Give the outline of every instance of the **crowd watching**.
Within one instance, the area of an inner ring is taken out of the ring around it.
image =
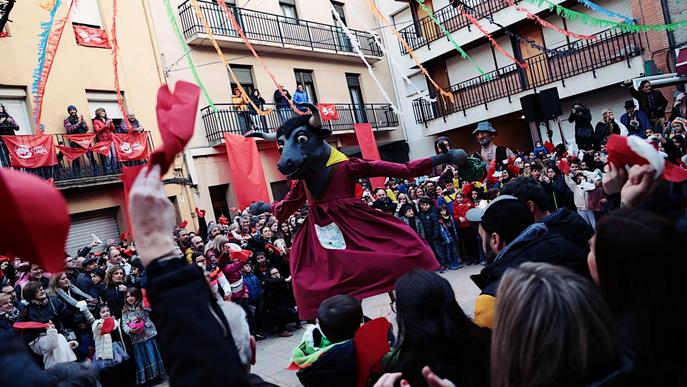
[[[397,281],[392,306],[396,324],[375,337],[389,348],[378,358],[370,354],[374,320],[365,318],[360,301],[345,295],[332,296],[320,305],[317,321],[300,321],[292,292],[289,256],[292,241],[307,216],[307,206],[280,224],[270,212],[252,216],[247,210],[206,222],[204,210],[196,209],[197,230],[186,223],[174,226],[174,212],[159,182],[159,169],[138,178],[131,192],[130,210],[137,240],[124,233],[120,242],[98,240],[65,256],[65,272],[45,274],[40,266],[17,257],[1,257],[0,330],[19,332],[19,341],[0,336],[15,353],[0,349],[0,385],[52,385],[4,383],[13,375],[8,358],[17,363],[23,354],[37,371],[29,377],[53,382],[79,378],[87,385],[147,385],[169,380],[171,385],[271,385],[249,371],[256,357],[256,342],[270,336],[287,337],[307,323],[301,343],[283,358],[291,361],[303,386],[680,386],[687,383],[687,310],[676,302],[687,290],[685,185],[658,179],[652,164],[623,167],[610,162],[605,143],[611,134],[638,136],[671,163],[684,169],[686,159],[684,94],[677,98],[669,121],[656,116],[658,99],[645,83],[637,93],[641,111],[630,100],[619,123],[608,109],[594,129],[588,107],[576,102],[569,119],[576,124],[576,145],[535,142],[532,152],[495,145],[496,127],[482,121],[473,132],[481,149],[470,158],[470,171],[446,164],[433,175],[404,181],[390,176],[382,187],[372,187],[369,181],[359,181],[358,196],[380,215],[397,217],[428,244],[441,267],[435,272],[413,270]],[[464,314],[444,273],[479,264],[479,273],[470,277],[479,291],[472,317]],[[450,140],[438,139],[437,153],[450,147]],[[141,218],[153,212],[155,220]]]

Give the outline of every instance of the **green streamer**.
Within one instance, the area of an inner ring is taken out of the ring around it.
[[[588,25],[600,27],[614,28],[624,32],[636,33],[641,32],[656,32],[673,31],[677,29],[687,27],[687,20],[669,24],[655,25],[649,25],[631,24],[593,17],[583,13],[574,11],[568,8],[559,5],[547,0],[526,0],[527,2],[540,7],[547,7],[553,12],[569,21],[582,23]]]
[[[211,99],[207,90],[201,80],[194,65],[187,45],[184,39],[174,14],[169,0],[164,0],[167,15],[169,19],[178,41],[182,48],[193,76],[194,80],[201,90],[205,98],[213,110],[213,111],[218,112],[217,108]]]
[[[460,54],[462,58],[469,60],[477,69],[480,74],[488,81],[492,80],[491,75],[486,74],[481,68],[461,47],[453,38],[450,33],[433,14],[432,10],[424,5],[425,0],[416,0],[423,10],[430,18],[440,29],[443,33],[453,45]]]

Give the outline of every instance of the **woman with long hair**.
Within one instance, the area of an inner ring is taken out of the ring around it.
[[[113,316],[119,319],[122,315],[122,311],[125,301],[125,295],[128,287],[125,284],[125,273],[123,267],[115,264],[106,272],[105,285],[101,298],[107,303]]]
[[[635,354],[639,367],[644,371],[641,385],[655,385],[668,386],[687,385],[687,309],[676,304],[683,294],[687,294],[687,261],[685,255],[686,240],[673,223],[652,213],[641,210],[621,209],[608,215],[599,222],[588,258],[589,269],[593,279],[598,284],[616,323],[620,327],[626,347]],[[648,262],[653,256],[661,262]]]
[[[435,273],[419,270],[413,270],[399,279],[396,284],[396,318],[398,326],[398,336],[395,347],[383,361],[382,368],[383,373],[401,373],[403,378],[413,387],[428,385],[422,374],[423,367],[429,366],[439,377],[448,379],[457,386],[488,386],[489,362],[489,331],[476,326],[464,313],[456,301],[454,292],[448,281]]]
[[[130,336],[134,351],[134,358],[136,366],[136,378],[137,384],[143,385],[158,380],[165,375],[165,370],[162,362],[162,358],[159,345],[156,338],[157,334],[156,328],[149,316],[150,310],[144,306],[141,291],[134,287],[128,289],[126,296],[126,302],[123,308],[122,323],[122,328],[126,334]]]
[[[50,279],[47,291],[48,296],[53,296],[61,300],[65,306],[65,312],[71,317],[64,319],[65,334],[68,340],[75,340],[79,342],[79,346],[76,348],[75,353],[80,360],[86,359],[88,353],[88,349],[92,342],[90,335],[90,327],[95,319],[88,307],[90,304],[93,308],[99,301],[88,294],[82,291],[72,283],[64,272],[53,273],[53,275]]]
[[[525,386],[532,387],[559,386],[567,387],[592,385],[596,386],[625,385],[610,383],[620,381],[627,377],[632,368],[631,362],[621,356],[614,324],[606,304],[591,282],[562,267],[543,263],[529,263],[508,270],[501,279],[497,292],[495,322],[491,345],[491,387]]]

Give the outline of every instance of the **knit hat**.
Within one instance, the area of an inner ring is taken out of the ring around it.
[[[77,110],[77,108],[73,105],[69,105],[67,108],[67,112],[71,111],[72,110],[78,111]]]
[[[682,125],[684,129],[687,129],[687,119],[681,117],[677,117],[671,122],[674,123],[678,123]]]

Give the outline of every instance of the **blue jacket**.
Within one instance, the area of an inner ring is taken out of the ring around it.
[[[307,94],[305,91],[301,92],[300,91],[296,91],[293,96],[292,102],[297,105],[300,103],[310,102]],[[299,110],[304,110],[307,108],[299,106],[298,105]]]
[[[249,292],[249,296],[248,303],[252,303],[256,301],[262,295],[263,291],[262,286],[261,288],[260,279],[253,273],[243,275],[243,280],[247,287]]]
[[[422,224],[424,231],[426,240],[434,241],[438,241],[441,239],[440,230],[439,231],[440,226],[438,220],[438,214],[436,208],[431,208],[426,212],[420,212],[418,216]]]
[[[627,113],[623,114],[620,118],[620,122],[627,128],[629,134],[633,135],[637,135],[645,139],[645,130],[652,127],[648,117],[643,111],[637,110],[634,113],[636,117],[639,122],[639,128],[635,129],[629,124],[631,120],[630,119]]]

